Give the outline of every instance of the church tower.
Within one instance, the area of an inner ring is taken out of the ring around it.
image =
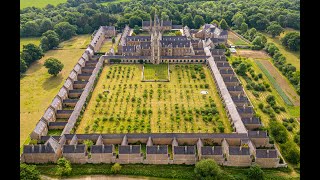
[[[152,27],[151,28],[151,32],[150,30],[151,36],[151,62],[154,64],[159,64],[161,61],[161,48],[160,41],[162,38],[162,23],[160,23],[160,21],[156,13],[155,14],[154,19],[153,23],[154,23]]]

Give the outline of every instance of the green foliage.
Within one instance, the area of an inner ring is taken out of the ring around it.
[[[20,164],[20,180],[40,180],[40,173],[36,166],[34,165],[29,165],[22,163],[24,164]]]
[[[182,18],[182,25],[184,26],[188,26],[190,28],[194,28],[194,24],[192,16],[189,12],[187,15]]]
[[[49,58],[45,61],[44,66],[48,69],[48,73],[55,76],[62,70],[64,66],[58,59],[53,58]]]
[[[111,168],[111,172],[115,174],[119,173],[120,172],[122,167],[119,163],[115,163]]]
[[[69,161],[63,157],[61,158],[59,158],[57,162],[56,170],[56,174],[60,176],[65,176],[69,175],[72,171],[72,169],[70,161]]]
[[[282,45],[293,51],[298,51],[300,48],[300,33],[298,32],[288,32],[281,40]]]
[[[181,31],[175,31],[175,36],[182,36],[182,35]]]
[[[248,28],[248,25],[244,22],[243,22],[240,27],[240,30],[243,35],[245,32],[247,32]]]
[[[298,148],[297,147],[294,142],[290,141],[286,142],[285,144],[281,144],[280,146],[282,154],[287,161],[294,164],[298,164],[300,161],[300,152]]]
[[[140,32],[140,27],[136,25],[135,24],[133,31],[135,34],[139,34]]]
[[[136,16],[133,16],[129,18],[129,26],[132,28],[136,27],[135,26],[135,25],[140,26],[142,26],[142,19],[140,17]]]
[[[269,124],[269,128],[271,132],[270,134],[272,135],[276,142],[277,141],[279,143],[284,143],[288,141],[288,133],[286,129],[282,124],[275,120],[271,120]]]
[[[224,30],[228,30],[229,28],[228,23],[223,19],[221,19],[220,24],[220,28]]]
[[[26,44],[28,45],[23,45],[23,49],[20,55],[20,57],[24,60],[27,65],[28,66],[32,65],[30,64],[36,61],[37,60],[38,60],[44,56],[44,54],[42,50],[42,49],[37,46],[33,44]]]
[[[26,62],[24,61],[25,60],[20,57],[20,74],[26,72],[27,68],[28,68]]]
[[[198,15],[195,15],[194,20],[194,28],[198,29],[198,27],[199,29],[201,25],[202,26],[205,22],[202,16]]]
[[[220,26],[219,20],[218,22],[215,18],[212,22],[211,20],[211,24],[217,24],[215,25]]]
[[[262,36],[256,36],[252,42],[253,46],[252,49],[255,50],[259,50],[263,49],[265,44],[264,45]]]
[[[197,178],[198,179],[217,179],[220,175],[222,172],[222,171],[217,163],[212,159],[204,159],[206,160],[202,160],[196,163],[194,171]]]
[[[266,30],[267,30],[268,33],[272,35],[272,37],[278,36],[285,30],[276,22],[274,22],[269,25],[271,26],[268,26]]]
[[[247,178],[251,180],[251,179],[254,180],[261,180],[265,179],[264,177],[264,173],[262,169],[257,165],[254,165],[250,167],[247,171]]]
[[[232,21],[236,28],[239,29],[242,24],[243,23],[245,22],[245,18],[243,14],[241,12],[237,12],[232,18]]]
[[[115,44],[115,37],[113,35],[112,40],[112,44]]]
[[[46,51],[58,46],[59,44],[59,36],[56,32],[52,30],[49,30],[42,34],[42,36],[40,42],[40,47],[41,47],[43,51]]]
[[[57,24],[54,27],[54,31],[59,35],[59,39],[63,40],[67,40],[69,39],[76,34],[77,27],[73,25],[72,25],[68,22],[61,22]]]

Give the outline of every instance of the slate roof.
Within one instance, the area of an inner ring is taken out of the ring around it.
[[[254,112],[253,108],[249,106],[250,107],[237,107],[237,111],[241,114],[242,113],[254,113]]]
[[[40,144],[38,145],[24,145],[23,152],[24,153],[55,153],[56,149],[57,150],[55,146],[50,144]]]
[[[230,64],[227,62],[216,62],[217,67],[230,67]]]
[[[254,117],[250,118],[242,118],[243,123],[246,124],[261,124],[261,121],[258,119],[260,118]]]
[[[234,74],[233,70],[231,69],[221,69],[219,70],[221,74]]]
[[[184,27],[181,25],[172,25],[172,29],[182,29]]]
[[[228,91],[242,91],[242,86],[227,86]]]
[[[267,135],[267,131],[248,131],[248,136],[251,138],[267,138],[268,136]]]
[[[276,149],[256,149],[256,158],[278,158],[277,151]]]
[[[68,123],[67,122],[63,122],[59,121],[61,122],[49,122],[49,127],[58,126],[64,126]]]
[[[126,39],[127,43],[129,41],[150,41],[151,40],[151,36],[127,36]]]
[[[161,46],[163,47],[168,46],[172,46],[173,48],[176,47],[189,47],[191,46],[191,42],[189,41],[166,41],[160,40]]]
[[[204,146],[202,147],[201,148],[201,154],[204,155],[220,155],[224,154],[222,152],[222,147],[220,146]]]
[[[146,149],[146,153],[149,154],[168,154],[168,145],[155,145],[153,146],[147,146]]]
[[[231,146],[229,146],[229,154],[232,155],[250,155],[249,148],[249,147],[232,146]]]
[[[114,153],[112,152],[113,146],[113,145],[92,145],[91,148],[91,153]]]
[[[191,41],[189,40],[188,40],[186,36],[162,36],[162,41]]]
[[[195,154],[195,146],[174,146],[174,154]]]
[[[163,21],[163,26],[172,26],[172,22],[170,21]]]
[[[140,43],[141,49],[150,49],[151,47],[151,42],[142,42]]]
[[[123,46],[123,52],[136,52],[136,46]]]
[[[86,150],[86,146],[83,144],[79,144],[77,145],[63,145],[63,153],[84,153]]]
[[[140,152],[140,147],[142,146],[138,145],[123,145],[125,146],[119,145],[119,154],[140,154],[141,150]]]
[[[142,26],[150,26],[150,21],[142,21]],[[152,24],[153,24],[153,23],[152,22]]]
[[[223,77],[224,82],[239,82],[237,78],[233,76],[229,76],[231,77]]]

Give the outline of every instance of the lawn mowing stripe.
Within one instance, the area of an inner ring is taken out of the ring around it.
[[[281,88],[279,85],[269,72],[261,63],[261,62],[257,60],[255,61],[258,66],[261,70],[266,76],[269,80],[274,88],[275,88],[278,93],[282,98],[287,105],[293,106],[292,102],[290,100],[283,90]]]

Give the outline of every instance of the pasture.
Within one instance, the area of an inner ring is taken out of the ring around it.
[[[64,3],[68,1],[66,0],[20,0],[20,9],[27,8],[25,7],[30,7],[35,6],[33,7],[43,8],[47,5],[50,4],[55,6],[61,3]]]
[[[215,132],[231,132],[230,124],[217,92],[217,90],[208,68],[203,65],[170,65],[171,74],[171,78],[170,82],[141,82],[142,64],[134,65],[109,65],[105,66],[86,109],[82,119],[75,133],[141,133],[154,132],[152,133],[164,132],[168,133],[175,132],[206,132],[210,133]],[[203,95],[199,92],[203,90],[209,91],[208,95]],[[201,79],[200,74],[204,74],[205,78]]]
[[[228,43],[234,45],[249,45],[251,44],[247,42],[247,41],[233,33],[234,32],[228,31]]]
[[[25,74],[20,80],[20,145],[22,145],[34,128],[36,124],[42,116],[44,112],[60,89],[69,75],[74,66],[81,56],[84,51],[82,48],[87,46],[88,39],[90,42],[90,35],[83,35],[79,36],[76,36],[71,39],[60,44],[60,48],[56,50],[51,50],[45,53],[45,56],[38,61],[32,64],[28,69]],[[63,70],[55,77],[48,74],[47,69],[43,66],[45,59],[52,57],[59,59],[64,65]]]
[[[20,52],[22,51],[23,47],[23,45],[26,45],[30,43],[34,44],[38,46],[39,46],[40,42],[40,37],[32,37],[30,38],[20,38]]]

